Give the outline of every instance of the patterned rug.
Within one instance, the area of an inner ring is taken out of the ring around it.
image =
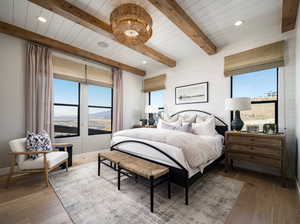
[[[233,179],[208,173],[195,182],[190,189],[190,203],[187,207],[184,202],[184,189],[172,183],[172,197],[169,201],[167,197],[167,184],[162,184],[156,187],[154,191],[154,213],[150,213],[149,187],[140,178],[136,184],[134,178],[122,177],[121,186],[121,191],[117,191],[117,173],[111,169],[103,165],[101,167],[101,177],[97,177],[97,162],[86,164],[69,169],[69,173],[63,170],[51,173],[50,181],[56,193],[73,222],[77,224],[89,223],[113,224],[117,223],[124,224],[130,223],[135,224],[160,224],[164,223],[181,224],[187,223],[192,224],[220,224],[224,223],[232,208],[244,183]]]

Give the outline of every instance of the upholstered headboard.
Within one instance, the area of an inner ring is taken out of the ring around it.
[[[228,126],[223,120],[216,116],[208,112],[199,110],[184,110],[175,113],[170,116],[172,117],[178,115],[191,114],[195,114],[205,118],[206,117],[212,115],[215,117],[216,121],[216,131],[221,135],[225,136],[225,132],[228,131]]]

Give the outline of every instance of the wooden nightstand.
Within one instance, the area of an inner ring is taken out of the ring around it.
[[[155,125],[148,125],[142,126],[138,125],[134,125],[133,128],[157,128],[157,126]]]
[[[285,182],[286,176],[284,160],[285,156],[285,134],[280,134],[272,135],[241,132],[230,131],[225,133],[225,142],[226,146],[225,153],[225,162],[226,170],[229,171],[229,163],[233,164],[233,160],[238,160],[245,161],[272,167],[279,169],[282,179],[282,183],[285,187]]]

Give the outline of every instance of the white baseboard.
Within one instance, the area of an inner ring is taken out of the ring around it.
[[[5,168],[0,168],[0,176],[3,176],[8,174],[9,172],[10,167],[3,167]]]

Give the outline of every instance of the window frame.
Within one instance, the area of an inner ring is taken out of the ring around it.
[[[98,86],[100,87],[109,88],[111,91],[111,107],[107,106],[103,106],[89,105],[88,103],[88,109],[90,108],[107,109],[111,109],[111,131],[107,131],[106,133],[100,133],[90,134],[89,131],[89,112],[88,114],[88,118],[87,122],[88,126],[87,125],[88,129],[88,136],[102,135],[105,134],[112,134],[113,122],[113,88],[106,87],[102,86]],[[87,87],[89,86],[88,84]],[[87,99],[88,101],[88,96]]]
[[[279,102],[278,104],[279,86],[279,69],[277,66],[276,71],[276,78],[277,86],[276,84],[277,93],[276,100],[258,101],[252,101],[251,99],[251,104],[258,104],[271,103],[275,103],[275,119],[276,131],[277,133],[279,128],[278,125],[278,110]],[[231,91],[230,96],[232,99],[233,95],[233,76],[230,77],[231,87]],[[233,117],[233,111],[231,111],[231,117],[230,119],[232,123]]]
[[[79,82],[75,82],[78,83],[78,106],[77,104],[73,104],[57,103],[53,102],[53,107],[58,106],[76,107],[77,107],[77,133],[79,134],[73,135],[66,135],[56,136],[53,138],[64,138],[75,137],[79,137],[80,135],[80,97],[81,87],[81,83]],[[53,125],[54,127],[54,134],[55,132],[55,125]],[[63,80],[66,81],[70,81],[68,80]],[[62,80],[64,79],[60,79],[58,80]],[[53,109],[53,113],[54,115],[54,111]]]
[[[149,91],[148,94],[148,105],[151,105],[151,92],[155,92],[153,91]],[[159,110],[164,110],[164,107],[158,107]],[[154,90],[157,91],[159,90]],[[164,89],[164,91],[165,91],[165,90]]]

